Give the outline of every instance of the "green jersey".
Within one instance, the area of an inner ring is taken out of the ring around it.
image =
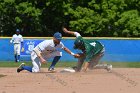
[[[95,55],[99,53],[103,50],[104,47],[103,46],[99,41],[93,40],[85,40],[81,37],[83,36],[79,36],[75,39],[79,39],[84,41],[84,46],[82,47],[85,47],[85,50],[81,50],[86,54],[86,61],[90,61],[94,56]]]

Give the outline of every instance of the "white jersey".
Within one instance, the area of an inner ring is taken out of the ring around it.
[[[76,38],[80,36],[81,36],[78,32],[74,32],[74,34],[76,37]]]
[[[50,58],[54,58],[56,56],[62,56],[61,48],[62,50],[64,47],[64,45],[61,41],[59,44],[55,45],[53,41],[54,40],[45,40],[40,43],[34,48],[32,53],[31,54],[32,63],[33,65],[32,72],[39,72],[41,65],[40,60],[36,59],[38,58],[36,53],[35,50],[37,49],[41,52],[41,56],[42,55],[45,60],[46,58],[46,60]]]
[[[61,41],[60,44],[57,44],[56,47],[53,41],[54,40],[44,40],[44,41],[38,44],[35,48],[36,48],[40,51],[41,51],[42,54],[46,54],[51,53],[55,51],[62,51],[60,50],[64,48],[64,45]]]
[[[20,35],[14,34],[10,42],[16,44],[21,44],[19,43],[23,42],[23,38],[22,35],[18,34]]]

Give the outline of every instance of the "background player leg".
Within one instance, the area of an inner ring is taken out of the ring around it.
[[[20,55],[17,55],[17,62],[20,62]]]
[[[21,48],[20,44],[17,44],[17,62],[20,62],[20,48]]]
[[[14,58],[15,56],[15,62],[17,62],[17,55],[15,54]]]

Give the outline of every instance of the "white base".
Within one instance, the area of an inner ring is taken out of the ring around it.
[[[76,71],[74,69],[70,68],[66,68],[61,71],[62,72],[67,72],[74,73]]]

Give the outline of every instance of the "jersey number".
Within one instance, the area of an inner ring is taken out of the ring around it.
[[[93,46],[94,46],[95,48],[96,44],[97,43],[93,42],[89,44]]]

